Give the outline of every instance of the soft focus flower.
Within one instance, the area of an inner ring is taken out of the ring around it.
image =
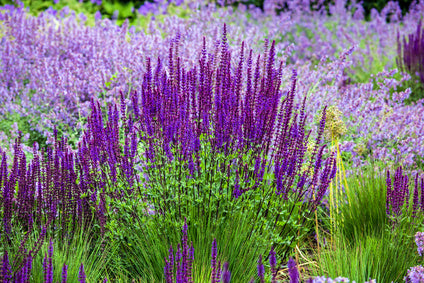
[[[424,267],[421,265],[417,266],[415,266],[410,268],[407,272],[407,275],[404,279],[406,283],[420,283],[424,282]]]
[[[96,21],[98,21],[102,19],[102,16],[100,11],[96,11],[95,16],[94,14],[95,20]]]
[[[415,235],[415,242],[417,246],[417,250],[419,255],[421,256],[423,255],[424,247],[424,232],[417,232]]]
[[[298,271],[296,263],[293,258],[290,257],[290,258],[287,265],[288,269],[288,271],[290,279],[290,283],[298,283],[299,281],[299,271]]]
[[[257,263],[257,274],[259,278],[260,282],[260,283],[264,283],[265,282],[264,279],[265,271],[264,266],[262,262],[262,255],[260,255]]]

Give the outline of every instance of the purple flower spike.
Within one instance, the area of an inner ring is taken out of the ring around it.
[[[290,279],[290,283],[299,283],[299,274],[296,263],[293,259],[291,256],[288,262],[288,271]]]
[[[82,262],[79,270],[79,274],[78,277],[79,283],[85,283],[86,281],[86,275],[84,269],[83,263]]]
[[[30,251],[26,260],[26,265],[25,263],[24,269],[25,277],[23,281],[27,282],[28,281],[31,274],[32,266],[32,262],[33,260],[31,252]]]
[[[9,262],[8,253],[9,252],[5,251],[3,256],[2,263],[2,267],[1,274],[4,281],[6,283],[12,282],[12,270]]]
[[[211,275],[211,283],[216,283],[217,271],[217,261],[216,263],[217,255],[217,243],[215,238],[212,243],[211,258],[212,258],[211,261],[212,274]]]
[[[228,266],[229,268],[229,263],[227,262],[225,262],[223,267],[222,276],[222,283],[230,283],[231,279],[231,271],[230,273]]]
[[[257,267],[258,275],[260,282],[260,283],[264,283],[265,281],[264,277],[265,273],[264,264],[263,266],[262,259],[262,255],[260,255],[259,258]]]
[[[98,21],[102,19],[102,15],[101,15],[100,11],[97,11],[95,14],[95,21]]]
[[[271,247],[271,250],[269,254],[269,261],[271,268],[272,278],[272,282],[276,282],[277,271],[278,271],[276,267],[277,265],[276,254],[273,247]]]
[[[174,258],[172,245],[171,244],[169,251],[169,255],[167,260],[165,257],[165,265],[164,270],[166,281],[168,283],[173,283],[173,274],[174,272],[173,268],[174,264]]]
[[[418,210],[420,204],[419,203],[419,178],[418,178],[419,176],[417,172],[415,180],[415,184],[413,198],[413,217],[415,217]]]
[[[62,283],[66,283],[67,281],[67,277],[68,273],[67,275],[68,266],[65,264],[64,263],[62,270]]]
[[[48,252],[45,256],[43,260],[43,265],[44,281],[47,283],[53,283],[53,265],[52,261],[53,255],[53,243],[54,242],[50,241]]]

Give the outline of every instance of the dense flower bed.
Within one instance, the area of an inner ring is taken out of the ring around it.
[[[58,12],[50,8],[37,16],[31,16],[25,8],[8,5],[0,8],[0,232],[1,282],[28,282],[128,280],[179,282],[240,282],[289,280],[293,282],[349,282],[342,275],[353,275],[364,282],[404,280],[414,282],[423,276],[411,237],[423,229],[424,181],[420,172],[424,155],[424,97],[414,85],[419,83],[421,69],[414,65],[421,57],[402,37],[420,33],[424,2],[415,3],[403,18],[397,4],[390,2],[381,13],[372,10],[371,21],[365,22],[360,4],[337,1],[326,14],[324,7],[311,11],[308,5],[296,2],[265,1],[264,11],[242,5],[237,8],[196,1],[173,4],[165,1],[140,7],[138,25],[130,26],[128,20],[120,26],[96,13],[94,26],[88,25],[84,14],[77,15],[67,7]],[[417,252],[422,253],[422,234],[416,234]],[[335,274],[334,261],[338,263],[345,274]],[[417,74],[401,73],[395,67],[403,60],[402,70]],[[350,262],[363,263],[352,270]],[[420,36],[413,43],[421,47]],[[288,10],[276,12],[287,4]]]

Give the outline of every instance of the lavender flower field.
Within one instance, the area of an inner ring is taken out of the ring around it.
[[[328,1],[269,0],[263,2],[158,0],[150,2],[56,0],[52,1],[0,1],[0,193],[0,282],[213,282],[291,282],[383,282],[424,282],[424,0],[413,1],[405,12],[398,2],[388,1],[383,9],[366,9],[366,3],[342,0]]]

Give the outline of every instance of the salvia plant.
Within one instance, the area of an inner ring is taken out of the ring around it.
[[[250,205],[256,213],[255,220],[260,221],[258,215],[267,218],[266,222],[254,228],[260,231],[266,227],[284,232],[288,222],[283,217],[291,218],[294,211],[312,212],[316,209],[336,171],[335,157],[333,153],[324,161],[323,131],[325,126],[325,108],[311,157],[306,158],[305,153],[309,134],[305,130],[305,97],[302,104],[294,105],[297,74],[293,71],[290,88],[285,92],[280,91],[282,63],[274,67],[274,43],[263,57],[259,56],[254,60],[252,51],[248,52],[247,67],[244,73],[244,44],[242,44],[238,64],[231,69],[231,54],[228,50],[225,25],[222,40],[216,55],[207,55],[204,41],[198,68],[187,71],[180,69],[180,59],[175,57],[176,50],[170,48],[169,62],[170,76],[161,71],[162,64],[153,71],[149,65],[145,76],[140,99],[137,92],[131,95],[134,111],[134,122],[130,115],[131,129],[144,128],[145,132],[140,137],[145,152],[146,162],[143,169],[147,176],[145,200],[153,206],[157,217],[168,219],[186,217],[190,220],[205,214],[214,224],[228,217],[222,211],[236,211]],[[275,216],[274,203],[278,206],[289,204],[287,216]],[[266,200],[265,204],[253,204],[256,197]],[[305,163],[310,170],[301,170]],[[142,106],[139,110],[137,101],[142,101]]]
[[[424,179],[421,178],[421,187],[420,182],[419,174],[416,174],[415,180],[414,184],[415,184],[412,196],[412,202],[410,196],[411,196],[409,180],[408,175],[403,173],[403,168],[399,167],[396,171],[392,180],[389,170],[387,173],[386,183],[387,185],[386,204],[386,211],[387,215],[395,217],[399,217],[403,211],[407,211],[412,209],[412,216],[416,216],[418,212],[422,212],[424,207]]]
[[[423,87],[424,83],[424,31],[422,28],[422,19],[419,20],[416,31],[408,35],[401,39],[398,30],[397,37],[397,47],[398,57],[396,58],[396,62],[399,67],[399,69],[410,74],[417,83],[419,82]],[[416,97],[416,100],[424,98],[424,94],[421,94]],[[417,89],[422,92],[422,87]]]
[[[248,208],[255,212],[251,232],[260,235],[267,230],[275,231],[276,251],[286,255],[297,234],[292,230],[302,225],[319,205],[336,170],[334,153],[325,154],[322,138],[325,125],[325,114],[321,120],[311,156],[305,158],[306,147],[311,133],[305,130],[306,115],[305,110],[306,96],[301,104],[294,104],[298,76],[294,69],[289,88],[280,91],[283,62],[275,65],[275,46],[273,42],[263,56],[247,52],[242,43],[239,61],[233,66],[224,26],[222,39],[214,52],[207,54],[205,39],[198,66],[188,70],[182,67],[182,60],[172,45],[169,50],[168,69],[164,69],[160,57],[156,67],[147,59],[147,70],[142,76],[142,88],[126,95],[121,93],[119,106],[111,103],[104,108],[99,102],[91,101],[91,113],[87,117],[87,125],[75,151],[69,145],[67,139],[54,130],[52,146],[39,151],[35,143],[33,150],[33,159],[28,161],[21,145],[21,137],[16,138],[13,161],[9,167],[5,151],[2,156],[0,180],[2,196],[2,247],[9,247],[13,242],[10,236],[13,229],[21,229],[30,235],[34,226],[42,227],[39,240],[31,250],[25,251],[25,239],[21,244],[18,263],[12,267],[14,279],[27,261],[21,259],[36,256],[47,234],[64,239],[71,239],[77,229],[90,227],[99,232],[100,237],[108,236],[108,219],[123,209],[118,204],[131,199],[140,199],[155,213],[148,217],[162,219],[169,223],[187,218],[190,223],[195,222],[197,216],[208,215],[207,221],[217,224],[228,219],[227,211],[244,211]],[[46,276],[50,278],[49,252],[45,260]],[[166,177],[167,172],[178,173],[172,178]],[[197,205],[193,205],[189,198],[195,198]],[[306,163],[309,170],[300,170]],[[279,213],[284,206],[286,213]],[[283,246],[282,239],[289,240]],[[169,166],[176,166],[173,172]]]

